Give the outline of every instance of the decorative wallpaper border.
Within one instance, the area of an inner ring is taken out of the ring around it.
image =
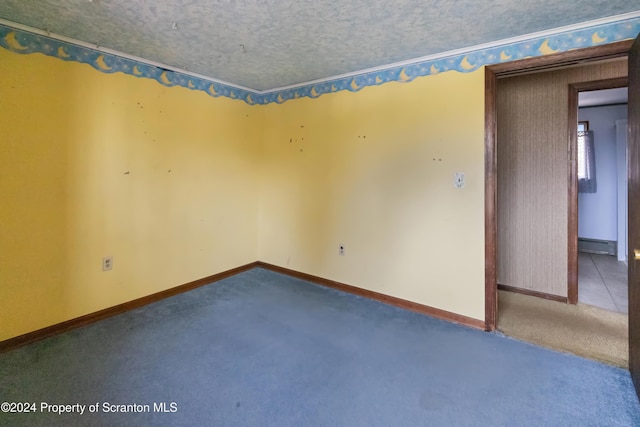
[[[222,96],[237,99],[241,99],[250,104],[255,103],[256,93],[166,69],[141,62],[66,42],[45,36],[13,28],[0,24],[0,46],[15,53],[23,54],[40,53],[67,61],[86,63],[101,72],[106,73],[120,72],[137,77],[153,79],[165,86],[182,86],[190,89],[202,91],[214,97]]]
[[[619,41],[634,38],[640,33],[640,16],[614,22],[551,35],[435,59],[420,61],[404,66],[394,66],[353,76],[331,79],[319,83],[303,85],[281,90],[260,92],[252,91],[174,71],[38,34],[0,24],[0,46],[10,51],[21,54],[40,53],[67,61],[86,63],[102,73],[122,72],[137,77],[153,79],[165,86],[180,86],[204,92],[213,97],[225,97],[242,100],[250,105],[259,104],[282,103],[288,100],[304,97],[316,98],[324,94],[347,90],[353,92],[359,91],[365,87],[379,85],[390,82],[409,82],[419,77],[450,71],[471,72],[483,66],[524,58],[540,56]]]

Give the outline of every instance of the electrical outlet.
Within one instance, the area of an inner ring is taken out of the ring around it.
[[[112,270],[113,266],[113,257],[111,256],[107,256],[102,259],[102,271],[107,271]]]
[[[340,256],[344,256],[345,254],[345,249],[344,245],[339,245],[339,254]]]

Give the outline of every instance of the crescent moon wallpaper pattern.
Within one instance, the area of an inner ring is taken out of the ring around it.
[[[302,85],[281,90],[265,91],[253,91],[163,68],[87,47],[3,25],[0,25],[0,46],[15,53],[24,54],[40,53],[67,61],[86,63],[102,73],[120,72],[137,77],[152,79],[165,86],[179,86],[204,92],[213,97],[224,97],[241,100],[251,105],[260,104],[280,103],[303,97],[316,98],[324,94],[346,90],[355,92],[367,87],[393,82],[405,83],[420,77],[450,71],[471,72],[483,66],[525,58],[540,56],[624,40],[636,37],[640,31],[640,17],[579,29],[478,50],[471,50],[463,53],[423,60],[419,59],[409,65],[382,67],[378,70],[344,77],[326,79],[319,83]]]

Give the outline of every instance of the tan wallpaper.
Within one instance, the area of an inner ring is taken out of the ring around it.
[[[554,71],[517,76],[498,80],[497,90],[498,156],[498,283],[561,296],[567,296],[568,156],[568,87],[570,83],[583,82],[625,76],[627,72],[627,60],[586,65]]]

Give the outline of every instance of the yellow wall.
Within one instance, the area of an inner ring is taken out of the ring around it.
[[[163,87],[156,82],[120,74],[101,74],[85,64],[65,62],[38,54],[20,55],[0,49],[0,296],[0,340],[8,338],[140,297],[257,260],[257,148],[259,135],[255,108],[230,99],[214,99],[201,92]],[[101,272],[102,256],[114,256],[114,271]]]
[[[409,84],[393,83],[364,89],[356,93],[344,91],[314,99],[306,98],[263,107],[263,143],[261,157],[259,260],[484,320],[484,70],[467,74],[451,72],[418,79]],[[454,172],[465,172],[467,183],[464,189],[454,189]],[[338,256],[339,244],[345,244],[346,256]]]
[[[103,74],[84,64],[66,62],[39,54],[19,55],[0,49],[0,198],[0,341],[257,260],[286,267],[480,319],[484,317],[483,150],[484,72],[449,72],[404,84],[396,83],[266,106],[249,106],[240,101],[218,98],[183,88],[167,88],[153,81],[120,74]],[[466,188],[454,190],[453,177],[457,170],[466,173]],[[114,271],[101,272],[101,259],[108,254],[114,257]],[[338,256],[338,244],[345,244],[346,256]]]

